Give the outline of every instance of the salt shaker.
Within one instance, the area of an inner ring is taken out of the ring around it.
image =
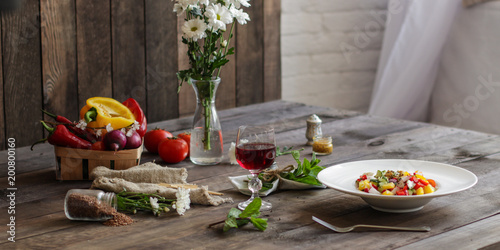
[[[116,195],[112,192],[104,192],[100,190],[76,189],[72,189],[67,192],[64,203],[64,208],[66,217],[71,220],[98,221],[104,221],[113,218],[113,214],[116,213],[117,203]]]
[[[313,140],[315,136],[322,135],[321,124],[322,121],[320,119],[316,114],[312,114],[307,120],[307,125],[306,136],[307,140],[308,140],[306,144],[308,145],[312,145],[313,144]]]

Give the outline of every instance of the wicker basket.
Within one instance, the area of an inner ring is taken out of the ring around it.
[[[116,152],[112,151],[103,151],[80,149],[54,146],[57,165],[56,170],[56,178],[59,180],[88,180],[90,174],[95,167],[102,166],[117,170],[127,169],[131,167],[139,165],[141,156],[143,150],[143,146],[136,149],[120,150]]]

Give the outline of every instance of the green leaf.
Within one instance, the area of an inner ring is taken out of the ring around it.
[[[267,224],[267,219],[252,217],[251,216],[250,220],[255,227],[261,231],[265,231],[267,229],[268,223]]]
[[[241,214],[239,214],[239,218],[245,218],[253,216],[259,216],[260,214],[260,209],[262,202],[261,198],[259,197],[257,197],[243,210]]]
[[[242,213],[242,211],[236,208],[231,208],[227,216],[227,218],[239,218],[241,213]]]

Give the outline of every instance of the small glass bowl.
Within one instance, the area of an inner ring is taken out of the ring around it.
[[[328,155],[332,153],[333,151],[332,139],[331,136],[327,135],[318,135],[313,138],[313,143],[312,148],[313,146],[313,152],[317,154],[318,155]]]

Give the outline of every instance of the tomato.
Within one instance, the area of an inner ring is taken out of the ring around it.
[[[190,153],[189,151],[190,145],[191,133],[189,132],[185,132],[181,133],[177,136],[187,142],[188,146],[188,153],[187,157],[189,157]]]
[[[160,143],[162,140],[173,136],[172,135],[171,133],[165,130],[161,129],[155,129],[150,131],[149,131],[145,134],[144,139],[144,145],[149,152],[154,153],[158,153],[158,147]]]
[[[103,141],[98,141],[96,142],[91,145],[91,149],[94,150],[98,150],[102,151],[106,150],[106,147]]]
[[[189,146],[188,146],[187,142],[180,138],[176,137],[168,138],[161,141],[158,147],[158,152],[163,161],[170,163],[177,163],[183,161],[187,157],[188,153]]]

